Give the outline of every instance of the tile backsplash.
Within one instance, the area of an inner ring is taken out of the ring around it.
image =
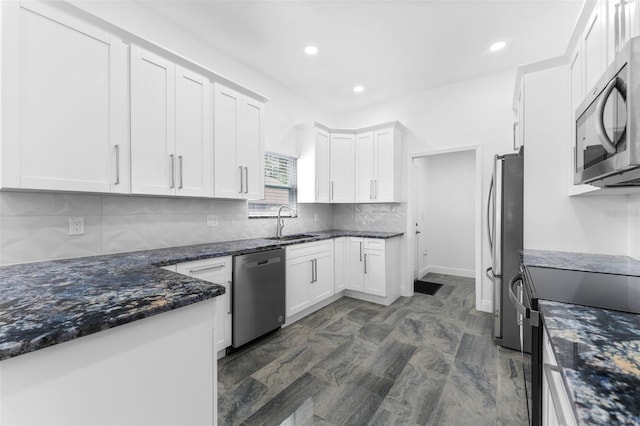
[[[378,203],[376,204],[338,204],[334,205],[334,216],[333,225],[334,229],[349,230],[385,231],[392,232],[405,232],[406,228],[407,207],[407,203]]]
[[[249,238],[270,236],[275,234],[275,219],[248,219],[246,201],[235,200],[72,194],[28,192],[0,192],[0,265],[159,248]],[[285,220],[284,234],[334,229],[333,206],[324,204],[300,204],[297,218]],[[83,216],[85,221],[85,235],[68,236],[68,216]],[[206,227],[206,215],[217,215],[218,226]]]

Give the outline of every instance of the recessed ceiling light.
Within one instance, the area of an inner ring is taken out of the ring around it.
[[[506,42],[502,41],[499,41],[494,43],[489,47],[489,51],[496,52],[503,49],[506,45]]]
[[[364,87],[361,85],[356,85],[355,87],[354,85],[353,91],[356,93],[360,93],[364,91]]]
[[[304,50],[307,55],[314,55],[318,53],[318,49],[317,47],[312,45],[307,45]]]

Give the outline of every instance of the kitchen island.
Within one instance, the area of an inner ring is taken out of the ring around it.
[[[384,239],[399,235],[395,233],[348,231],[315,232],[302,239],[287,241],[262,238],[15,265],[1,268],[0,319],[0,424],[214,424],[216,413],[216,350],[214,343],[215,297],[224,293],[224,287],[166,270],[159,267],[196,260],[248,253],[293,244],[347,236],[358,236]]]

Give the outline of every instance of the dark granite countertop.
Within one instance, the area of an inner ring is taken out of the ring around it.
[[[164,270],[158,267],[184,262],[247,253],[294,244],[348,236],[387,239],[403,233],[348,231],[307,232],[310,237],[289,241],[279,241],[263,238],[195,245],[81,258],[58,260],[0,267],[0,361],[47,347],[224,294],[223,286]]]
[[[582,425],[640,425],[640,315],[544,300],[539,300],[539,307],[566,387],[573,404],[577,422]]]
[[[627,256],[569,252],[526,249],[521,250],[521,259],[523,264],[527,266],[535,266],[552,268],[616,274],[623,275],[640,276],[640,260]]]

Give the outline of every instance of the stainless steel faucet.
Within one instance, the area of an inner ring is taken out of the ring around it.
[[[282,230],[284,227],[284,222],[282,217],[281,219],[281,213],[284,208],[288,209],[289,211],[293,213],[293,211],[286,205],[281,205],[278,211],[277,222],[276,234],[276,238],[281,238],[282,236]]]

